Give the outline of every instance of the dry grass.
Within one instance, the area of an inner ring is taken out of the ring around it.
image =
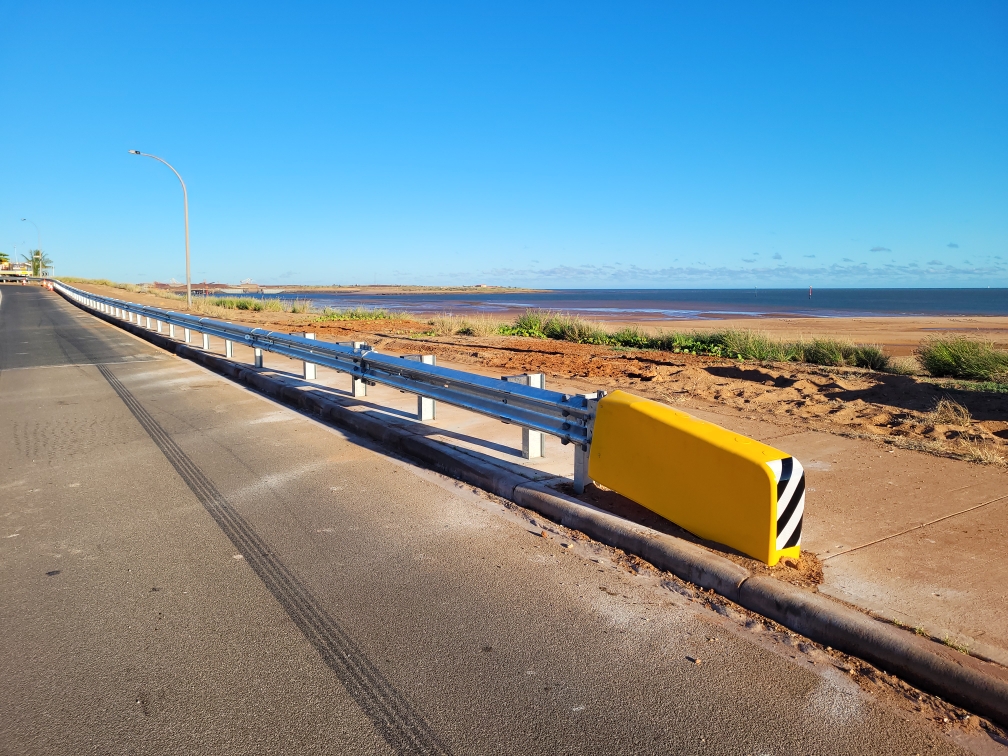
[[[911,356],[909,357],[896,357],[890,358],[888,365],[886,368],[886,372],[898,375],[908,375],[906,376],[920,375],[924,372],[919,362],[916,357]]]
[[[960,457],[969,461],[981,464],[985,464],[999,466],[1005,466],[1008,462],[994,446],[981,442],[973,441],[960,437],[957,452]]]
[[[501,334],[508,324],[506,321],[488,314],[478,313],[471,315],[459,316],[446,312],[437,315],[427,321],[433,335],[440,336],[458,335],[479,336],[487,336]]]
[[[935,425],[948,425],[964,427],[971,425],[972,419],[968,409],[961,404],[947,397],[939,400],[934,409],[928,414],[928,418],[931,423]]]

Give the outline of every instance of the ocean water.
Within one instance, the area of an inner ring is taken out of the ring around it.
[[[600,319],[707,319],[733,317],[822,317],[939,315],[946,316],[1008,315],[1008,289],[824,289],[803,289],[647,289],[633,290],[567,289],[533,292],[518,292],[435,294],[336,294],[329,292],[297,292],[296,297],[309,299],[319,307],[379,307],[425,314],[448,312],[459,314],[478,312],[510,314],[530,309],[558,310]],[[292,298],[293,293],[274,295],[280,298]]]

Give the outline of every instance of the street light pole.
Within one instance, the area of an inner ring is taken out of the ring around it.
[[[130,149],[128,153],[140,156],[145,156],[157,160],[170,168],[179,180],[183,191],[185,234],[186,262],[187,310],[192,308],[191,278],[190,273],[190,256],[189,233],[187,191],[186,186],[181,176],[173,166],[163,159],[157,156]]]
[[[32,224],[36,228],[37,234],[37,251],[39,252],[39,256],[41,256],[41,251],[40,232],[38,226],[32,221],[26,218],[21,218],[22,222],[26,221]],[[39,272],[41,276],[41,257],[39,257],[39,267],[40,269]],[[32,271],[34,274],[34,265]],[[35,257],[33,254],[33,258]]]

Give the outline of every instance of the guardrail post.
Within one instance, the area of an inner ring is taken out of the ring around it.
[[[364,379],[351,376],[351,395],[356,398],[362,398],[367,396],[367,385]]]
[[[590,480],[588,476],[588,463],[590,452],[590,446],[587,444],[579,444],[575,446],[574,455],[574,489],[577,494],[582,494],[587,484]]]
[[[163,332],[163,324],[161,320],[156,320],[156,330],[159,334]]]
[[[145,316],[146,326],[147,330],[151,328],[151,318]]]
[[[171,339],[175,339],[175,326],[173,323],[169,323],[169,336]]]
[[[351,395],[356,398],[362,398],[367,396],[367,384],[363,378],[357,378],[351,374]],[[353,341],[351,342],[341,342],[340,345],[347,345],[356,350],[369,348],[365,341]]]
[[[202,335],[202,346],[203,350],[208,351],[210,350],[210,339],[208,334],[204,333]]]
[[[436,400],[418,394],[418,407],[417,414],[419,422],[436,420]],[[429,365],[436,365],[436,355],[418,355],[403,355],[402,359],[419,362]]]
[[[233,341],[225,339],[225,357],[229,359],[233,358]]]
[[[183,328],[184,343],[189,344],[191,343],[191,330],[188,328]]]
[[[526,459],[540,458],[545,457],[545,433],[524,427],[522,427],[522,456]],[[545,373],[525,373],[511,376],[502,376],[502,380],[545,390]]]
[[[303,364],[303,378],[308,381],[312,381],[316,380],[316,364],[305,361]],[[302,336],[306,339],[314,340],[316,337],[314,332],[303,332]]]
[[[587,443],[577,444],[574,451],[574,475],[573,486],[575,493],[582,494],[591,480],[588,474],[588,467],[591,441],[594,425],[594,419],[598,401],[605,396],[604,390],[583,395],[587,401],[588,406],[591,411],[587,427]]]
[[[254,366],[257,368],[263,368],[263,350],[258,347],[254,347]]]

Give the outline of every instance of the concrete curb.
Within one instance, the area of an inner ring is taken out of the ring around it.
[[[331,421],[334,425],[363,436],[403,456],[533,510],[566,527],[580,531],[601,542],[639,556],[659,568],[741,605],[817,642],[866,660],[918,687],[1008,727],[1008,675],[1000,674],[998,668],[873,618],[823,596],[768,577],[753,575],[749,570],[702,547],[618,517],[552,490],[547,486],[365,413],[354,411],[319,392],[290,384],[256,369],[198,349],[114,317],[82,309],[179,356],[195,362],[289,406]]]

